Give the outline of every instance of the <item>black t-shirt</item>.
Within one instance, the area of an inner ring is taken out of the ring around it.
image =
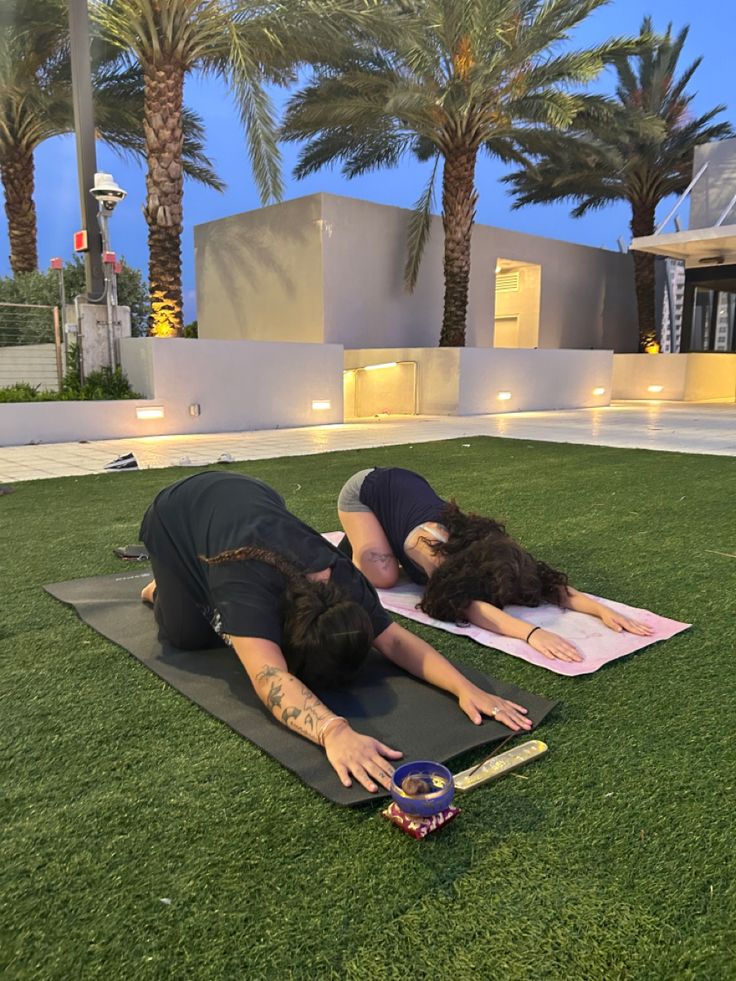
[[[187,477],[160,492],[142,520],[140,536],[152,557],[177,577],[194,601],[218,615],[223,632],[237,636],[258,637],[282,644],[283,613],[282,603],[286,585],[285,577],[264,561],[250,560],[208,565],[201,556],[211,558],[226,550],[253,545],[274,551],[306,573],[331,568],[331,581],[369,613],[376,637],[393,622],[381,605],[372,586],[346,556],[286,509],[284,500],[275,490],[256,478],[233,473],[207,472]]]
[[[409,470],[401,468],[376,468],[366,476],[360,491],[360,501],[372,510],[381,525],[391,546],[393,553],[409,577],[416,583],[423,584],[427,583],[427,576],[421,568],[409,559],[404,550],[404,544],[408,535],[416,528],[426,522],[438,522],[447,503],[437,495],[425,478]]]

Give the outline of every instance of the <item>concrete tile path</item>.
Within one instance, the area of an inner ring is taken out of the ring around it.
[[[133,453],[142,469],[175,466],[199,466],[213,463],[224,454],[236,461],[268,458],[484,435],[512,438],[736,456],[736,403],[622,402],[610,406],[588,409],[514,413],[462,417],[432,416],[383,417],[337,425],[248,432],[130,438],[99,441],[0,447],[0,483],[105,472],[104,465],[124,453]]]

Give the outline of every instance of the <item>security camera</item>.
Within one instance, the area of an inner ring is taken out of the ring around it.
[[[116,183],[111,174],[99,172],[95,173],[94,186],[90,191],[93,196],[103,207],[106,211],[112,211],[118,203],[126,197],[127,193]]]

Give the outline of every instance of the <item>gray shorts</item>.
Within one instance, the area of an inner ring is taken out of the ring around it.
[[[365,479],[375,468],[369,468],[356,473],[347,480],[339,493],[337,505],[339,511],[348,512],[367,512],[371,513],[371,509],[365,505],[360,500],[360,491]]]

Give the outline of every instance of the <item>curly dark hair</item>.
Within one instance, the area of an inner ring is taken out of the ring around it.
[[[449,531],[448,542],[430,542],[433,551],[443,557],[442,563],[430,576],[419,608],[431,617],[448,622],[467,623],[467,609],[472,601],[485,601],[499,608],[512,604],[537,606],[546,601],[563,606],[567,595],[568,576],[536,559],[506,532],[505,526],[491,518],[461,512],[456,503],[451,500],[439,520]]]
[[[508,537],[505,526],[496,520],[470,512],[462,512],[455,500],[451,499],[445,505],[437,520],[448,530],[448,538],[446,542],[424,539],[433,551],[447,557],[463,552],[471,545],[481,539],[496,540]]]
[[[282,649],[289,671],[310,687],[340,687],[348,684],[362,664],[373,644],[374,632],[370,617],[363,607],[349,598],[339,587],[330,581],[312,581],[294,565],[276,552],[254,545],[225,551],[212,558],[203,559],[209,564],[246,561],[261,561],[272,567],[286,579],[283,607],[284,615]]]

